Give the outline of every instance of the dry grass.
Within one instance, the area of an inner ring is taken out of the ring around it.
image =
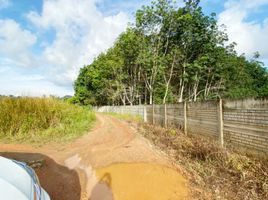
[[[249,154],[247,155],[239,152],[239,150],[227,150],[219,147],[217,143],[207,138],[195,136],[186,136],[178,130],[162,128],[146,124],[141,127],[141,132],[156,145],[173,157],[183,168],[190,180],[193,189],[194,187],[192,198],[195,199],[214,199],[261,200],[268,199],[268,159],[254,156]]]
[[[50,141],[67,141],[77,137],[88,130],[95,118],[94,114],[89,110],[51,98],[11,98],[5,97],[0,99],[0,137],[2,142],[33,142],[42,143]]]

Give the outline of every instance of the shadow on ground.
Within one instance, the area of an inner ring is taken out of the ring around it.
[[[74,170],[70,170],[66,167],[58,164],[54,160],[47,156],[42,154],[34,153],[27,153],[5,152],[0,152],[0,156],[13,159],[27,163],[32,161],[39,160],[43,160],[44,164],[40,168],[36,168],[35,170],[41,184],[41,185],[48,193],[53,200],[80,200],[81,196],[81,188],[78,173]]]
[[[111,185],[112,179],[110,174],[108,173],[106,173],[94,187],[92,191],[91,196],[89,199],[90,200],[114,200],[113,194],[111,190]]]

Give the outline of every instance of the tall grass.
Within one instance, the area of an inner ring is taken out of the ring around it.
[[[94,114],[90,110],[63,102],[52,98],[30,98],[26,97],[20,98],[13,98],[5,97],[0,99],[0,137],[2,141],[18,141],[37,142],[60,141],[67,141],[75,138],[82,134],[90,128],[95,118]]]

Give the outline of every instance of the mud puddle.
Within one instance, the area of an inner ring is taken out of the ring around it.
[[[184,178],[175,170],[167,167],[155,164],[138,163],[132,164],[134,163],[125,164],[116,164],[109,166],[105,168],[97,169],[95,172],[98,182],[93,189],[91,195],[90,200],[138,200],[179,200],[187,198],[187,191],[186,182]]]

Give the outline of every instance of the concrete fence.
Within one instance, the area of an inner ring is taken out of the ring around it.
[[[241,100],[231,101],[220,100],[218,101],[195,102],[188,103],[188,102],[171,105],[121,106],[109,106],[97,107],[94,109],[98,112],[109,112],[125,114],[138,115],[143,117],[144,121],[153,124],[160,125],[166,127],[176,127],[184,130],[184,133],[199,134],[209,136],[219,141],[220,146],[228,143],[256,150],[268,154],[268,100]]]

